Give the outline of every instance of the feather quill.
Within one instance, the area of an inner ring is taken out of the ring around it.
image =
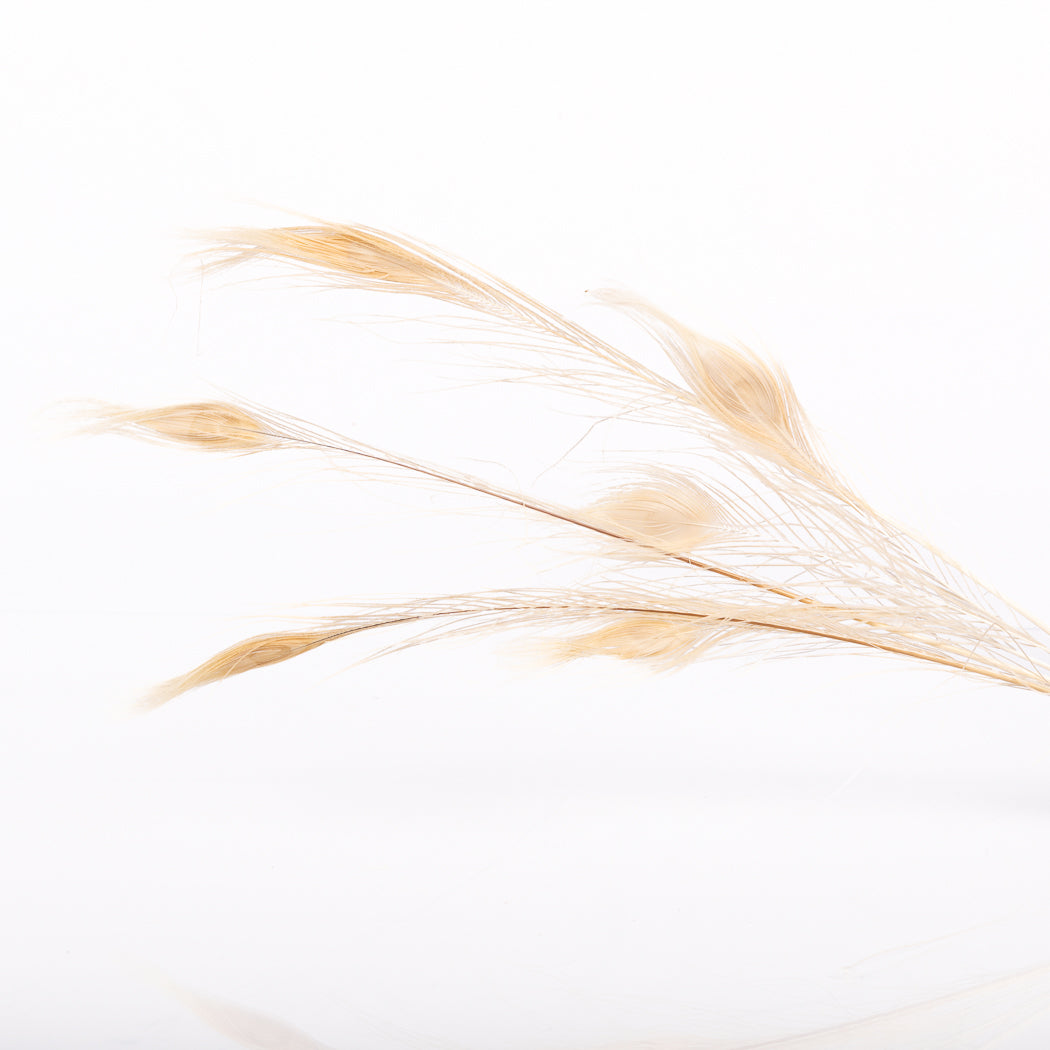
[[[590,538],[610,564],[605,584],[551,592],[515,590],[424,599],[320,619],[308,627],[258,636],[229,647],[191,671],[159,687],[144,703],[154,707],[186,691],[249,669],[287,660],[334,640],[382,626],[415,625],[417,640],[525,624],[561,635],[548,644],[556,659],[606,654],[675,668],[707,652],[742,646],[761,652],[777,639],[814,645],[841,644],[912,659],[1038,692],[1050,692],[1050,634],[870,507],[830,467],[786,373],[745,349],[729,347],[698,335],[648,303],[622,292],[599,292],[600,301],[634,319],[662,347],[678,378],[662,375],[510,285],[420,242],[359,225],[223,230],[205,255],[212,270],[263,258],[313,273],[338,286],[420,296],[453,305],[478,321],[471,331],[522,356],[511,376],[584,390],[630,417],[680,428],[701,443],[689,474],[658,464],[579,507],[557,503],[315,427],[281,413],[245,404],[206,402],[151,409],[95,408],[85,427],[230,454],[294,449],[334,456],[350,469],[380,469],[406,479],[426,479],[506,505]],[[637,578],[639,563],[659,574],[659,584]]]

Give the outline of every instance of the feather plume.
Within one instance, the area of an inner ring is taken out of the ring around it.
[[[609,655],[675,668],[707,652],[743,647],[762,652],[776,639],[813,646],[840,644],[912,659],[1031,690],[1050,692],[1050,634],[951,563],[872,510],[829,465],[786,373],[745,349],[728,347],[699,336],[655,307],[623,292],[599,292],[599,299],[636,320],[663,349],[678,378],[657,372],[515,288],[425,244],[357,225],[317,225],[266,230],[227,230],[218,235],[208,257],[213,269],[263,258],[306,270],[342,287],[424,296],[458,307],[477,321],[469,330],[518,356],[510,377],[571,387],[615,405],[621,415],[682,429],[696,450],[690,472],[654,464],[580,507],[557,503],[315,427],[272,410],[226,402],[187,404],[154,409],[97,408],[87,428],[232,454],[294,449],[334,457],[348,468],[434,482],[516,509],[588,538],[609,566],[601,588],[583,584],[560,592],[513,590],[427,599],[360,610],[241,642],[157,689],[145,703],[153,707],[183,692],[253,668],[286,660],[340,638],[381,626],[414,625],[420,633],[408,643],[515,625],[541,628],[556,659]]]
[[[625,537],[645,548],[668,554],[685,554],[721,535],[725,526],[725,516],[716,499],[702,488],[684,478],[654,470],[646,482],[621,488],[604,496],[589,508],[590,517],[596,524],[604,525],[619,537]]]
[[[638,298],[619,291],[601,290],[593,293],[597,299],[622,311],[644,327],[658,342],[701,406],[752,449],[801,469],[824,473],[826,469],[815,452],[812,429],[788,377],[782,370],[770,365],[745,348],[732,348],[696,334],[660,310]]]
[[[263,422],[235,404],[216,402],[200,402],[170,406],[157,410],[133,410],[104,405],[95,406],[82,414],[84,432],[118,432],[163,444],[183,444],[216,451],[237,452],[250,452],[278,446],[273,435],[267,433]]]

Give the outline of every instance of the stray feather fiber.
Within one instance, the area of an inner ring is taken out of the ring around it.
[[[1044,693],[1050,692],[1050,634],[867,505],[829,465],[786,374],[745,349],[727,347],[696,334],[648,303],[622,292],[600,292],[597,298],[635,321],[662,348],[678,377],[657,372],[511,286],[417,241],[357,225],[320,225],[272,229],[234,229],[220,232],[205,258],[212,271],[258,259],[294,266],[339,287],[422,296],[456,306],[474,319],[463,324],[493,348],[510,349],[522,359],[506,367],[510,378],[568,388],[615,406],[618,416],[680,429],[698,444],[695,467],[687,473],[656,463],[580,507],[553,502],[320,429],[271,410],[220,401],[136,410],[107,406],[92,410],[84,429],[122,433],[159,442],[240,454],[291,449],[333,456],[350,468],[374,468],[483,497],[588,537],[609,566],[604,583],[547,592],[524,589],[429,598],[319,619],[307,628],[258,635],[227,648],[191,671],[156,688],[142,706],[155,707],[193,688],[300,655],[334,640],[379,627],[414,624],[422,633],[392,649],[443,636],[522,625],[556,633],[548,648],[558,660],[605,654],[671,668],[731,646],[764,653],[775,640],[857,646]],[[638,575],[641,568],[658,574],[657,582]]]

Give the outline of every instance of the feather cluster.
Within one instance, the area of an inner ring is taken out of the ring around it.
[[[687,471],[655,463],[578,506],[558,503],[314,427],[281,413],[233,403],[199,403],[140,410],[105,407],[94,412],[88,428],[228,453],[297,449],[337,456],[351,468],[381,467],[408,479],[432,481],[516,508],[588,538],[610,565],[601,585],[548,591],[522,589],[446,596],[359,610],[242,641],[157,689],[146,704],[160,704],[190,689],[293,657],[350,634],[402,623],[420,628],[413,641],[509,626],[541,626],[557,658],[608,655],[675,668],[705,653],[743,646],[761,652],[777,642],[841,645],[913,659],[1039,692],[1050,692],[1050,637],[1045,630],[868,506],[829,465],[786,373],[749,351],[705,339],[641,299],[619,292],[598,292],[603,303],[635,320],[663,350],[675,374],[651,369],[584,328],[489,274],[408,238],[356,225],[316,225],[286,228],[227,230],[218,235],[207,259],[212,270],[262,258],[291,266],[341,287],[424,296],[466,311],[469,330],[493,347],[514,349],[512,377],[585,391],[627,417],[684,430],[696,451]]]

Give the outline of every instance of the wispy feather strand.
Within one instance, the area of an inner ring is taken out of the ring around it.
[[[713,649],[736,645],[762,650],[777,639],[858,646],[1041,692],[1050,692],[1050,655],[1047,631],[908,534],[873,511],[828,464],[787,375],[749,351],[705,339],[640,299],[621,292],[598,292],[601,301],[633,318],[661,346],[678,375],[676,381],[643,365],[584,328],[480,270],[408,238],[354,225],[224,230],[206,255],[210,270],[265,258],[305,269],[340,287],[426,296],[468,312],[480,339],[522,355],[507,376],[585,391],[631,418],[678,428],[701,441],[688,474],[656,463],[579,508],[556,503],[314,427],[280,413],[244,404],[209,402],[136,410],[104,406],[92,411],[87,428],[230,453],[299,449],[337,456],[350,468],[376,468],[435,482],[519,509],[591,538],[610,565],[604,584],[549,592],[518,590],[429,598],[320,619],[309,626],[247,638],[157,689],[145,703],[152,707],[199,686],[296,656],[340,638],[383,626],[416,625],[421,639],[520,625],[543,627],[556,658],[611,655],[675,668]],[[659,586],[632,571],[639,563],[660,571]]]

